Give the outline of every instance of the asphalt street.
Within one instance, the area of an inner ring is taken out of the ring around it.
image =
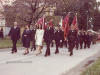
[[[0,51],[0,75],[62,75],[62,74],[67,72],[74,67],[87,58],[92,56],[100,51],[100,44],[95,44],[97,45],[91,45],[91,48],[90,49],[86,48],[88,49],[84,49],[78,50],[74,49],[74,55],[70,57],[69,54],[68,49],[64,47],[59,49],[60,54],[54,54],[55,50],[55,47],[51,48],[51,56],[45,57],[44,56],[46,49],[45,45],[44,48],[42,50],[42,54],[41,54],[37,56],[35,55],[36,53],[36,51],[30,51],[29,54],[25,55],[23,55],[24,51],[24,48],[18,48],[18,52],[13,54],[11,54],[11,51],[6,49],[0,49],[2,50],[6,50],[4,51]]]

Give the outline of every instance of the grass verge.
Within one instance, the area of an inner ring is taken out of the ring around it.
[[[81,75],[100,75],[100,57],[96,62],[92,63],[94,64],[92,65],[86,69],[85,69]]]

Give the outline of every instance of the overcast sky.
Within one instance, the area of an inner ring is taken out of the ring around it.
[[[97,2],[100,1],[100,0],[97,0]]]
[[[16,1],[14,0],[2,0],[3,2],[3,4],[11,4],[13,1]],[[96,0],[98,3],[100,0]],[[6,1],[6,3],[4,2]],[[8,1],[10,2],[7,2]]]

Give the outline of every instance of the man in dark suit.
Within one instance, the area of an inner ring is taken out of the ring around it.
[[[80,42],[80,33],[77,34],[76,43],[76,50],[78,50]]]
[[[87,31],[84,31],[84,50],[87,46]]]
[[[60,48],[62,48],[64,44],[64,31],[65,30],[61,29],[61,35],[62,39],[61,37],[62,42],[60,42]]]
[[[13,42],[12,52],[11,53],[17,52],[17,50],[16,46],[17,42],[20,38],[20,29],[17,25],[17,22],[14,22],[14,27],[11,27],[10,31],[7,37],[8,39],[11,35],[12,44]]]
[[[80,33],[80,49],[82,49],[84,39],[84,35],[83,28]]]
[[[34,50],[36,50],[35,41],[35,36],[36,30],[34,22],[33,25],[32,23],[33,28],[31,32],[31,39],[32,43],[31,52],[34,47]]]
[[[47,48],[45,53],[45,57],[50,56],[50,43],[53,42],[53,38],[54,30],[52,27],[51,28],[49,23],[47,23],[47,28],[45,29],[44,36],[43,38],[46,43]]]
[[[68,35],[67,36],[69,43],[69,48],[70,54],[68,55],[72,56],[73,54],[73,49],[75,46],[77,34],[77,32],[74,28],[74,25],[71,25],[71,30],[68,31]]]
[[[59,49],[60,46],[60,42],[62,42],[62,36],[61,36],[62,34],[62,30],[60,29],[60,25],[57,25],[57,29],[54,36],[55,41],[56,45],[56,49],[55,54],[59,53],[58,47]]]
[[[54,42],[51,42],[51,47],[55,46],[54,45]],[[56,29],[55,27],[54,30],[54,34],[55,36]]]
[[[87,47],[90,48],[90,46],[91,36],[89,34],[89,30],[87,33]]]

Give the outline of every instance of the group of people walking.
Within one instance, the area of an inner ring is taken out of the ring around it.
[[[73,48],[77,47],[75,48],[78,50],[80,44],[80,49],[82,49],[83,45],[84,42],[84,48],[88,47],[89,49],[92,41],[93,43],[94,38],[93,40],[93,35],[95,35],[90,33],[92,32],[88,31],[84,31],[82,30],[77,32],[75,28],[74,29],[74,25],[71,25],[71,26],[68,32],[67,37],[68,38],[64,38],[64,30],[60,28],[60,25],[57,25],[57,28],[52,28],[48,22],[47,25],[47,26],[44,31],[42,28],[42,26],[40,23],[37,28],[36,26],[35,28],[35,24],[32,24],[32,30],[30,29],[30,25],[26,25],[26,29],[23,31],[22,38],[23,45],[25,48],[25,52],[23,54],[25,55],[29,53],[30,44],[31,40],[32,42],[31,52],[33,49],[33,47],[35,51],[36,49],[35,43],[38,46],[36,54],[36,56],[39,54],[43,53],[42,52],[41,50],[43,46],[43,42],[46,42],[46,51],[44,56],[46,57],[51,55],[50,48],[50,44],[52,48],[55,41],[56,49],[54,53],[56,54],[59,53],[59,47],[62,48],[64,44],[67,48],[68,46],[68,51],[71,53],[68,55],[72,56],[73,54]],[[11,35],[11,39],[13,44],[12,51],[11,53],[13,53],[17,52],[16,44],[17,42],[20,38],[20,29],[17,24],[17,22],[14,22],[14,27],[11,28],[7,38],[9,38]],[[93,44],[95,44],[94,42]]]

